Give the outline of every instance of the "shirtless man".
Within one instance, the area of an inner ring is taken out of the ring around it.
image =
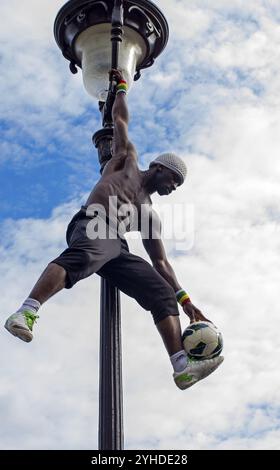
[[[63,288],[70,289],[76,282],[95,273],[105,278],[122,291],[135,299],[146,310],[151,311],[153,318],[170,358],[174,370],[173,377],[176,384],[183,391],[210,374],[223,362],[222,356],[202,361],[191,361],[187,356],[183,347],[177,300],[191,321],[207,319],[191,302],[189,297],[179,283],[167,258],[160,233],[160,222],[156,213],[151,210],[152,202],[150,196],[156,192],[161,196],[169,194],[184,182],[186,171],[185,163],[174,154],[164,154],[151,162],[148,170],[142,172],[138,166],[136,149],[128,137],[128,125],[129,119],[126,98],[126,85],[120,72],[115,70],[111,72],[116,82],[116,96],[112,112],[114,125],[114,133],[112,158],[106,165],[101,178],[93,189],[86,203],[70,222],[66,235],[68,247],[61,255],[50,263],[44,271],[20,309],[6,320],[5,326],[8,331],[27,343],[33,339],[33,328],[40,306]],[[152,262],[152,265],[143,259],[130,253],[123,233],[131,229],[132,221],[123,224],[125,215],[122,207],[133,207],[133,225],[136,213],[137,230],[141,232],[144,246]],[[143,230],[143,217],[148,214],[147,230]],[[95,228],[103,224],[102,230],[96,234]],[[112,200],[115,205],[112,212]]]

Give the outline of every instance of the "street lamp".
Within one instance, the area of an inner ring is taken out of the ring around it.
[[[150,67],[166,46],[169,33],[167,21],[158,7],[151,0],[70,0],[58,12],[54,26],[55,39],[65,58],[70,62],[69,66],[72,73],[78,73],[78,67],[82,68],[84,86],[87,92],[99,102],[99,108],[102,113],[103,128],[94,134],[93,141],[98,150],[101,172],[112,155],[113,123],[111,114],[113,102],[112,85],[109,81],[108,71],[112,68],[119,68],[122,72],[130,89],[134,81],[140,78],[142,69]],[[123,450],[122,377],[121,348],[121,324],[119,291],[102,278],[101,285],[101,318],[100,351],[99,450]]]

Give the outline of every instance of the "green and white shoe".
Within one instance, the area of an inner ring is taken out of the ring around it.
[[[33,332],[32,334],[34,324],[39,316],[34,314],[34,313],[27,310],[23,311],[12,314],[7,320],[5,324],[5,328],[13,335],[17,337],[26,342],[30,342],[33,338]]]
[[[182,390],[184,390],[190,387],[199,381],[205,378],[216,370],[223,361],[225,357],[219,356],[212,359],[208,359],[200,361],[192,360],[189,359],[189,361],[186,367],[183,371],[179,372],[174,372],[173,376],[176,386]]]

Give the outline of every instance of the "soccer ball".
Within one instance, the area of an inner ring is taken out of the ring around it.
[[[213,358],[217,356],[222,352],[223,344],[222,334],[212,323],[204,321],[196,321],[198,322],[191,323],[185,330],[182,337],[184,348],[188,355],[188,356],[197,360],[209,359]]]

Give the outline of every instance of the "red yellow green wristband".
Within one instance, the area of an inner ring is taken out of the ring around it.
[[[191,301],[191,300],[188,294],[182,289],[176,292],[176,296],[178,303],[182,306],[187,303],[190,303]]]
[[[128,89],[128,86],[126,81],[125,80],[121,80],[117,85],[116,89],[116,93],[122,92],[127,93]]]

